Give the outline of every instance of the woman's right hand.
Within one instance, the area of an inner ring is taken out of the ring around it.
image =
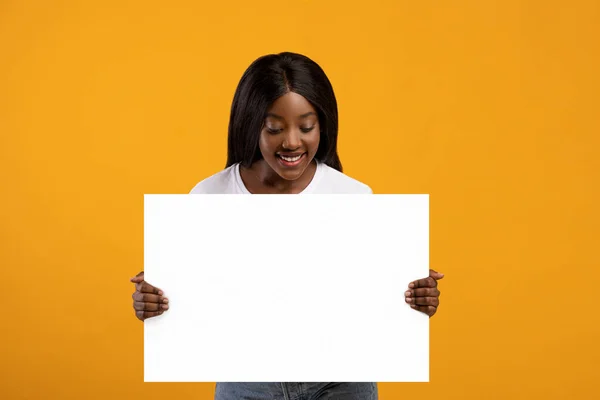
[[[144,281],[144,271],[142,271],[129,281],[134,282],[136,289],[132,296],[133,300],[134,300],[133,305],[136,317],[142,321],[146,319],[160,315],[169,308],[168,303],[169,300],[163,296],[163,291],[155,287]]]

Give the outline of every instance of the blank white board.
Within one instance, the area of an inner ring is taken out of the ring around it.
[[[160,316],[144,321],[144,376],[146,382],[415,382],[427,382],[429,378],[429,317],[409,307],[404,298],[408,283],[429,275],[429,195],[275,195],[144,195],[144,259],[145,281],[163,290],[170,301],[170,309]]]

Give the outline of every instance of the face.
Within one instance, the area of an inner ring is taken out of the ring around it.
[[[318,149],[320,138],[320,127],[317,112],[311,104],[302,96],[293,92],[289,92],[275,101],[269,109],[260,135],[259,146],[263,157],[267,164],[282,178],[288,180],[295,180],[300,178],[313,159]]]

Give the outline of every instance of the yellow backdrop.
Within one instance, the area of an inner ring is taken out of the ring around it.
[[[306,54],[322,65],[334,85],[340,108],[340,153],[347,174],[371,185],[376,193],[429,193],[431,197],[431,265],[444,273],[440,311],[431,321],[431,382],[426,384],[380,383],[380,399],[428,399],[587,398],[596,386],[600,353],[596,287],[600,217],[598,210],[600,177],[599,146],[600,3],[593,1],[368,1],[173,1],[0,1],[0,282],[2,286],[0,399],[211,399],[215,384],[143,384],[143,324],[133,317],[130,278],[143,268],[143,193],[186,193],[200,180],[224,168],[228,114],[234,90],[245,68],[257,57],[271,52],[292,51]]]

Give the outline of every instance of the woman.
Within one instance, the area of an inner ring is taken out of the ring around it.
[[[340,160],[337,153],[338,116],[336,99],[331,85],[323,70],[307,57],[292,53],[262,56],[253,62],[242,77],[235,94],[230,115],[227,164],[224,170],[198,183],[190,194],[270,194],[373,193],[368,186],[343,174]],[[378,399],[376,383],[255,383],[217,383],[215,400],[272,399],[338,399],[343,400]],[[136,315],[140,320],[157,316],[168,310],[168,301],[161,290],[144,281],[144,275],[141,271],[132,281],[137,285],[133,296]],[[436,281],[444,276],[430,269],[430,276],[410,283],[405,294],[406,302],[415,309],[433,316],[440,302]]]

